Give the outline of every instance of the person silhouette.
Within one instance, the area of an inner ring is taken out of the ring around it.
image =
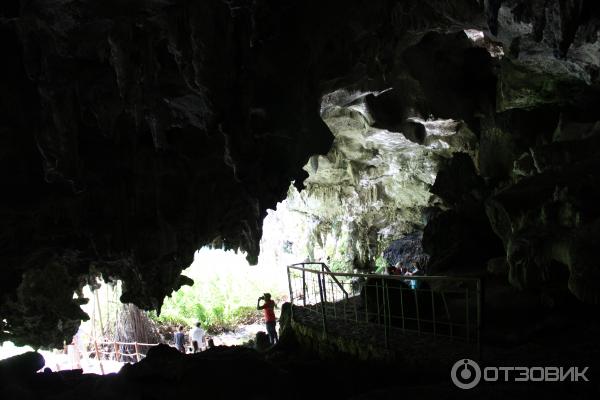
[[[192,344],[194,354],[195,353],[204,349],[205,341],[205,332],[201,327],[201,323],[197,322],[195,326],[190,333],[190,337]]]
[[[271,293],[264,293],[263,296],[259,297],[257,303],[257,310],[264,310],[264,316],[267,332],[269,336],[269,340],[272,345],[278,342],[278,337],[276,329],[276,319],[274,309],[278,306],[271,298]],[[262,299],[265,302],[261,305],[260,303]]]
[[[186,354],[185,345],[185,337],[184,328],[183,326],[179,326],[178,332],[175,333],[174,336],[175,347],[182,353]]]

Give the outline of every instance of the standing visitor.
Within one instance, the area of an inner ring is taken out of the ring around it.
[[[274,308],[278,306],[276,304],[271,298],[271,293],[264,293],[264,295],[258,298],[257,305],[257,310],[263,309],[267,332],[269,336],[269,340],[272,345],[278,342],[278,338],[276,328],[276,319],[274,311]],[[260,305],[261,300],[264,300],[264,304]]]
[[[179,326],[179,330],[175,333],[174,338],[175,346],[180,352],[185,354],[186,353],[185,346],[185,336],[184,331],[183,333],[184,328],[183,326]]]
[[[194,354],[195,353],[204,349],[205,332],[204,331],[201,327],[201,323],[197,322],[195,327],[194,327],[190,333],[190,337],[192,344]]]

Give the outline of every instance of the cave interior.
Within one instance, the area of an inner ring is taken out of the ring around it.
[[[41,348],[61,347],[88,317],[79,307],[86,299],[72,295],[97,279],[122,283],[121,302],[159,311],[165,297],[193,281],[181,274],[202,246],[246,251],[249,263],[257,264],[265,217],[276,208],[303,218],[305,226],[290,242],[299,254],[313,259],[333,236],[335,261],[346,271],[373,271],[382,253],[396,259],[406,251],[418,251],[425,275],[480,278],[483,283],[482,360],[491,365],[590,365],[591,384],[534,387],[563,399],[573,390],[598,395],[599,345],[600,267],[596,251],[600,244],[600,2],[589,0],[387,0],[377,1],[205,0],[4,0],[0,5],[0,40],[4,55],[0,68],[0,217],[0,340]],[[88,377],[71,373],[38,373],[40,360],[34,353],[0,364],[1,393],[11,398],[160,398],[197,392],[196,374],[206,380],[201,389],[224,398],[304,398],[308,395],[342,398],[390,398],[397,395],[448,396],[453,393],[447,364],[419,366],[397,361],[391,364],[350,358],[327,347],[324,355],[302,347],[291,326],[277,347],[264,354],[247,349],[222,349],[198,356],[182,356],[162,347],[142,362],[127,366],[118,375]],[[480,387],[479,395],[526,397],[533,386],[515,384]],[[322,376],[323,389],[302,382]],[[261,384],[265,376],[272,377],[273,385]]]

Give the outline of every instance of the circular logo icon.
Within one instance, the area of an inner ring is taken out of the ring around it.
[[[481,370],[479,366],[475,361],[468,359],[461,359],[454,364],[451,370],[451,378],[453,382],[458,388],[463,389],[470,389],[476,386],[479,382],[481,378]]]

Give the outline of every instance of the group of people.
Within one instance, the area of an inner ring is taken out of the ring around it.
[[[206,336],[205,332],[202,328],[200,322],[197,322],[194,328],[190,332],[189,337],[191,345],[192,352],[196,353],[203,350],[207,347],[209,348],[214,347],[214,343],[212,337],[206,341]],[[186,337],[183,326],[179,326],[178,331],[174,335],[174,340],[175,346],[181,353],[186,353]]]
[[[419,275],[419,272],[417,268],[412,267],[404,265],[399,261],[395,266],[388,266],[385,272],[389,275],[393,275],[408,276]],[[413,279],[409,280],[408,279],[408,283],[411,288],[416,289],[418,286],[418,281]]]
[[[398,275],[407,276],[416,275],[417,271],[407,266],[402,265],[399,261],[395,266],[388,266],[387,270],[387,274],[392,275]]]
[[[268,335],[270,344],[274,344],[278,342],[278,336],[276,326],[276,318],[274,309],[278,307],[274,300],[272,300],[270,293],[265,293],[257,299],[257,310],[263,310],[267,333]],[[201,326],[201,322],[197,322],[195,326],[189,333],[189,338],[193,353],[196,353],[205,349],[214,347],[214,343],[212,338],[207,340],[205,344],[206,334]],[[179,326],[178,330],[174,335],[174,340],[175,346],[181,353],[186,353],[186,335],[184,331],[184,326]]]

